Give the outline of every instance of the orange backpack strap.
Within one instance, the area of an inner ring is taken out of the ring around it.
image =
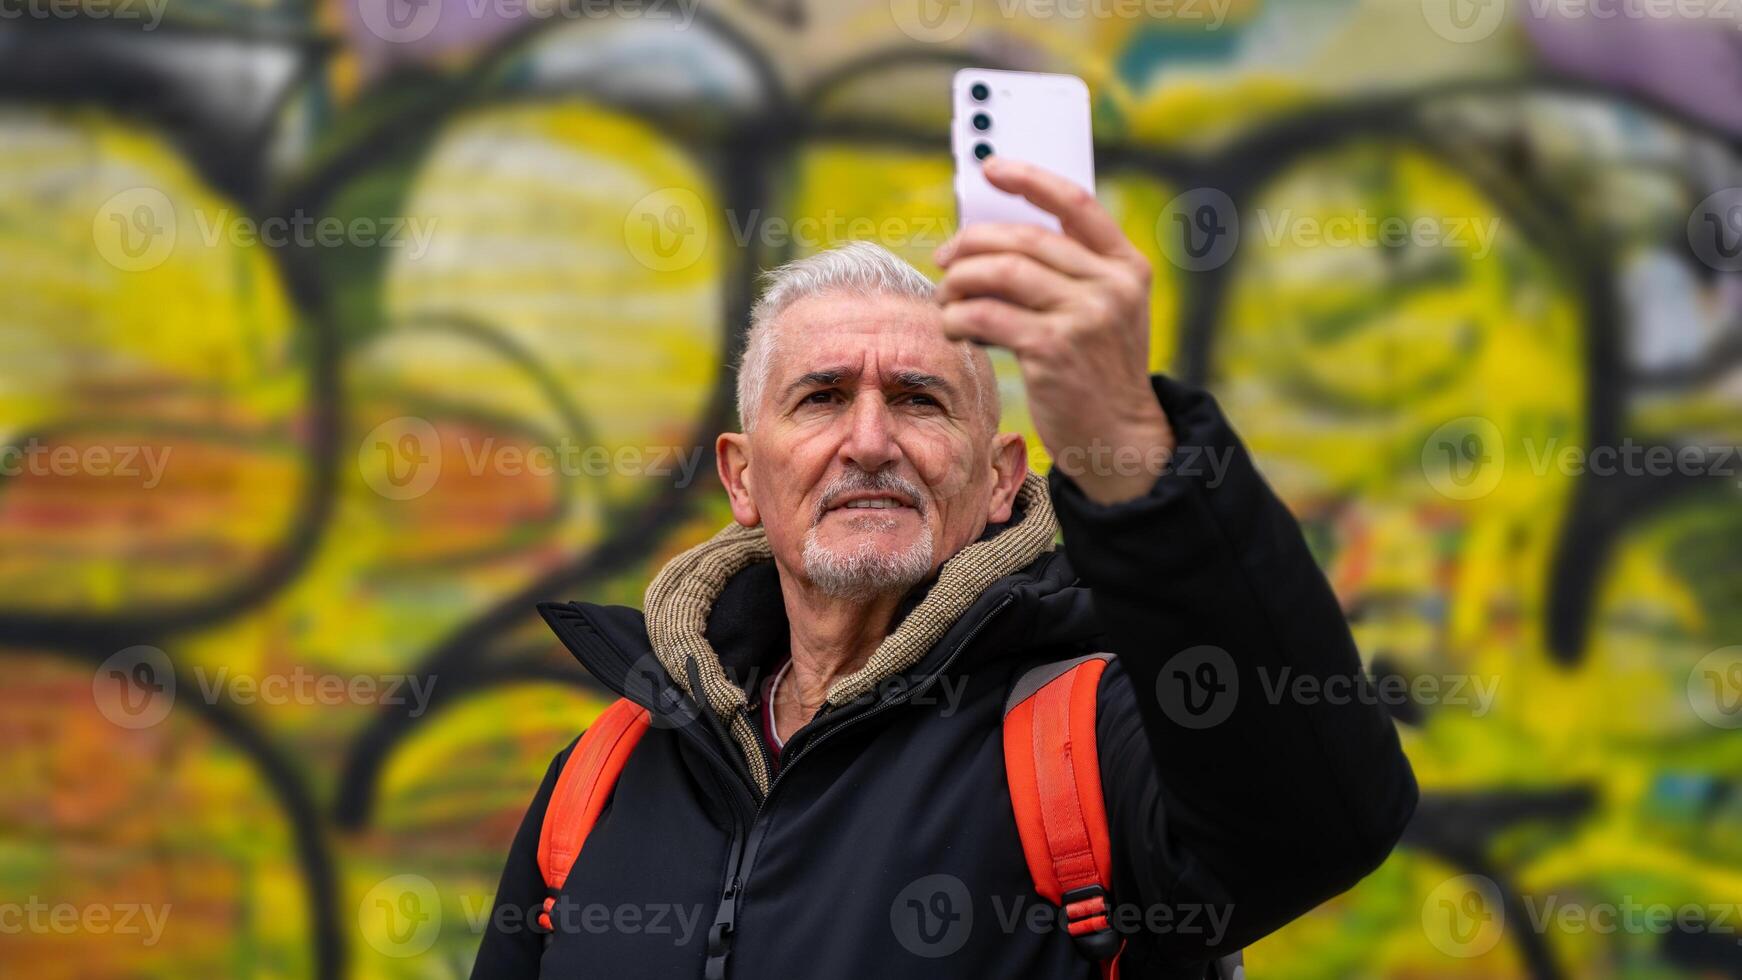
[[[651,722],[648,710],[624,698],[612,703],[583,734],[566,761],[549,800],[541,829],[536,859],[549,892],[538,918],[538,927],[545,932],[553,930],[549,914],[584,843],[613,790],[625,763]]]
[[[1109,925],[1112,854],[1100,777],[1096,727],[1099,682],[1113,654],[1100,653],[1032,668],[1017,681],[1006,704],[1003,734],[1008,783],[1022,846],[1037,892],[1065,909],[1069,933],[1086,954],[1100,962],[1103,980],[1118,980],[1118,957],[1125,943]],[[1212,962],[1208,975],[1219,980],[1245,980],[1243,953],[1237,950]]]
[[[1101,964],[1104,980],[1116,980],[1123,941],[1109,923],[1112,856],[1097,750],[1096,725],[1098,684],[1112,654],[1101,653],[1035,667],[1019,678],[1006,704],[1003,737],[1008,783],[1022,846],[1037,892],[1065,910],[1068,931],[1080,949]]]

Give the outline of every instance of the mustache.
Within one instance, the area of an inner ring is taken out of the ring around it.
[[[813,526],[821,521],[823,516],[841,496],[856,492],[885,493],[902,496],[911,503],[921,518],[927,517],[927,506],[920,487],[903,477],[889,471],[871,473],[861,470],[848,470],[825,487],[813,516]]]

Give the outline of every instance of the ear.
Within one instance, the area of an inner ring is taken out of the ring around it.
[[[743,526],[754,527],[760,524],[759,512],[751,496],[751,462],[747,435],[740,433],[722,433],[716,440],[716,465],[721,482],[727,493],[735,520]]]
[[[1027,444],[1023,437],[1016,433],[1000,433],[993,438],[992,461],[995,472],[995,480],[987,517],[988,524],[1001,523],[1010,520],[1016,495],[1028,473]]]

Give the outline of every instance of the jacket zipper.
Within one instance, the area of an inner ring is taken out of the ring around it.
[[[708,936],[704,980],[724,980],[743,892],[766,828],[761,826],[761,819],[785,775],[816,746],[856,723],[869,719],[924,692],[955,662],[966,648],[989,623],[1016,599],[1009,593],[976,623],[932,674],[921,684],[905,694],[882,701],[858,715],[849,718],[810,737],[793,757],[780,766],[770,784],[768,792],[757,805],[744,838],[735,839],[729,859],[725,885]]]
[[[689,723],[674,726],[710,762],[711,779],[726,797],[733,824],[732,842],[728,857],[726,878],[714,921],[710,927],[707,942],[709,955],[704,974],[715,980],[724,980],[725,953],[715,958],[715,949],[729,950],[731,933],[735,927],[736,900],[741,886],[740,868],[744,847],[756,819],[762,812],[762,804],[756,803],[752,794],[745,792],[743,778],[727,760],[712,738],[704,736]],[[573,631],[577,644],[597,656],[601,646],[615,651],[615,647],[600,633],[579,605],[571,604],[587,627],[587,632]],[[620,697],[629,698],[625,685],[594,664],[588,664],[582,663],[603,683]],[[691,700],[698,711],[711,711],[710,707],[693,696]],[[745,807],[742,800],[749,795],[754,807]]]

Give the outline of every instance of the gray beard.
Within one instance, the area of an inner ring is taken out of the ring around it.
[[[895,554],[881,554],[866,541],[856,549],[845,552],[827,547],[819,541],[816,525],[806,533],[802,558],[805,574],[824,594],[833,598],[860,601],[891,592],[903,593],[926,578],[932,571],[933,545],[927,521],[923,531],[908,549]],[[893,527],[894,518],[871,516],[876,512],[869,512],[864,516],[856,515],[851,519],[881,521],[887,527]]]

